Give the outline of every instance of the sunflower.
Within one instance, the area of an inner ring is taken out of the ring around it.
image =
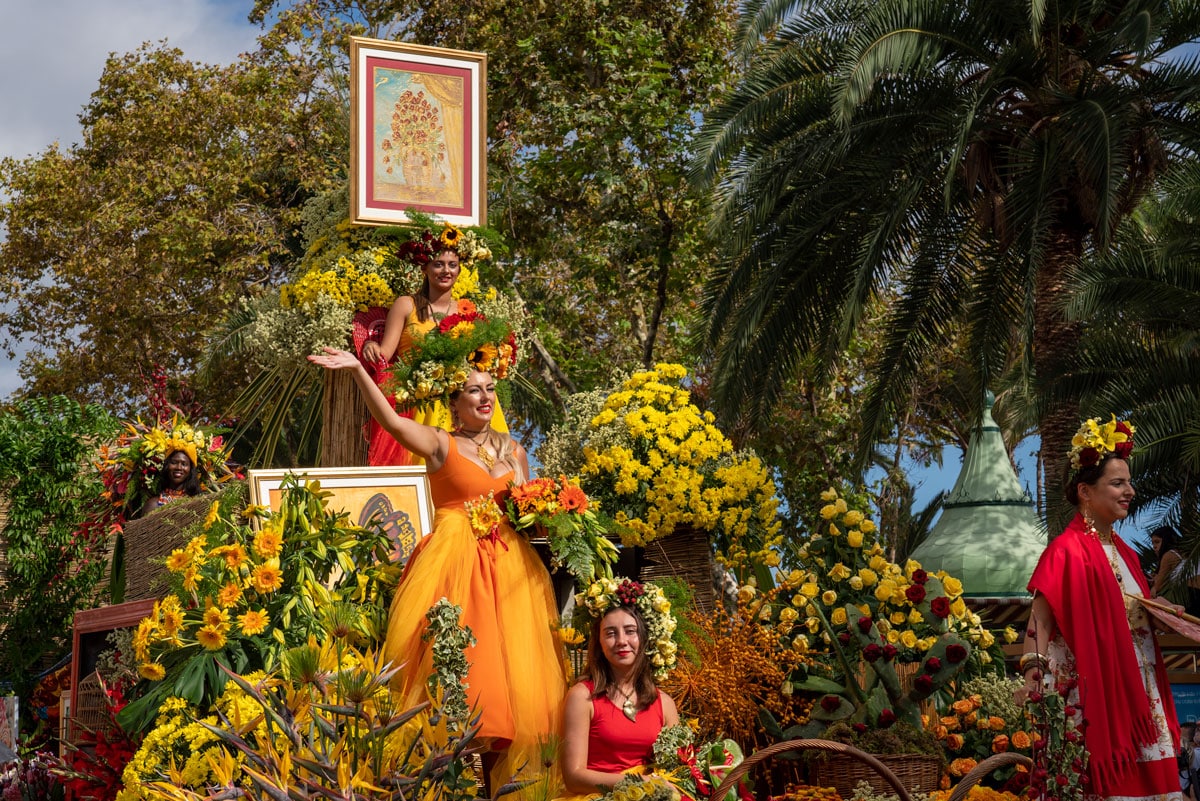
[[[439,242],[444,248],[456,250],[462,239],[462,231],[458,228],[450,223],[446,222],[444,228],[439,237]]]
[[[165,676],[165,670],[163,666],[156,662],[145,662],[138,665],[138,672],[142,677],[151,681],[161,681]]]
[[[255,539],[253,544],[253,548],[256,554],[263,558],[269,558],[278,557],[282,551],[283,537],[281,532],[272,528],[264,528]]]

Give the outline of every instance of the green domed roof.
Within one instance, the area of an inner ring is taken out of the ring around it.
[[[1021,487],[1007,454],[1000,431],[991,414],[994,398],[989,392],[980,423],[973,432],[959,477],[945,501],[941,515],[927,539],[910,555],[929,571],[942,570],[961,579],[967,597],[1012,597],[1028,596],[1026,585],[1048,540],[1044,528],[1034,512],[1031,497]]]

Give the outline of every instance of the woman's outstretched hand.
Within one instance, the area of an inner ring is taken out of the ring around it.
[[[311,354],[306,358],[313,363],[328,369],[337,370],[357,367],[360,363],[352,353],[325,346],[322,354]]]

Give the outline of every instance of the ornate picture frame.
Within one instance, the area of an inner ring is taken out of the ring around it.
[[[320,482],[321,489],[333,493],[328,500],[329,510],[348,512],[352,524],[363,525],[373,516],[381,521],[393,545],[393,555],[397,562],[405,563],[418,542],[432,531],[434,511],[424,466],[364,467],[343,468],[310,468],[250,470],[247,475],[250,489],[250,503],[271,508],[278,503],[281,480],[289,474]]]
[[[486,86],[487,54],[355,37],[351,37],[351,220],[360,225],[406,224],[409,209],[429,214],[457,225],[486,225]]]

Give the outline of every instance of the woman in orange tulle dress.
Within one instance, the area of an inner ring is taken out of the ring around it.
[[[393,664],[404,665],[392,689],[406,707],[427,699],[426,680],[432,671],[430,644],[422,640],[427,610],[443,596],[463,609],[461,623],[472,630],[478,643],[465,652],[471,665],[467,679],[469,704],[481,715],[478,739],[491,749],[485,761],[492,789],[514,780],[546,773],[541,746],[558,738],[566,672],[565,656],[558,634],[558,615],[548,574],[535,550],[505,522],[481,537],[473,529],[465,503],[493,494],[501,504],[511,482],[522,483],[529,473],[525,452],[509,435],[491,429],[490,422],[495,406],[495,383],[487,372],[472,371],[463,389],[451,396],[449,405],[459,424],[450,432],[398,416],[354,354],[327,348],[324,355],[308,357],[328,369],[350,369],[380,426],[426,462],[436,511],[433,534],[421,541],[409,561],[391,608],[384,651]]]
[[[419,267],[423,275],[422,287],[415,294],[399,296],[390,307],[382,329],[356,324],[355,346],[375,385],[383,387],[391,377],[390,367],[412,350],[415,341],[427,335],[442,319],[460,310],[453,291],[462,269],[457,248],[450,240],[457,241],[461,235],[457,228],[449,226],[441,239],[429,232],[401,248],[400,258]],[[420,456],[416,457],[373,418],[368,424],[368,464],[373,466],[419,464]],[[454,426],[449,410],[443,403],[432,403],[416,411],[406,410],[398,413],[419,423],[450,431]],[[503,414],[497,405],[491,427],[502,433],[509,432]]]

